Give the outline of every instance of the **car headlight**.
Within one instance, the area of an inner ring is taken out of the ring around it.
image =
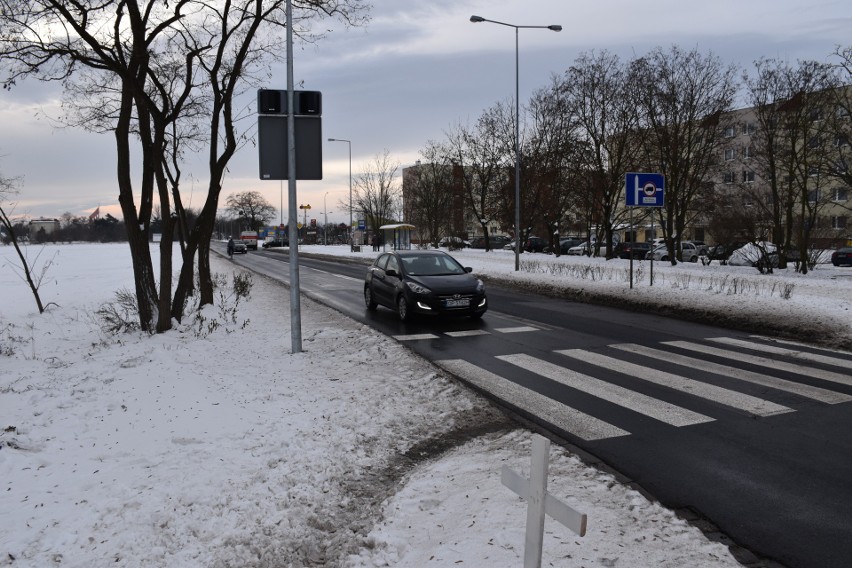
[[[413,293],[420,294],[431,294],[431,290],[415,282],[407,281],[406,284]]]
[[[484,292],[484,283],[480,280],[478,278],[477,282],[476,291],[477,294],[483,294]]]

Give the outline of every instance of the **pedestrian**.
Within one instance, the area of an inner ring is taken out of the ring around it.
[[[230,238],[227,245],[227,253],[229,257],[229,258],[233,259],[234,249],[234,239]]]

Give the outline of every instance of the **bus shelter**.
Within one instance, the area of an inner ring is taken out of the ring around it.
[[[412,224],[399,223],[380,226],[379,228],[382,232],[385,251],[390,246],[392,250],[411,250],[411,231],[415,228]]]

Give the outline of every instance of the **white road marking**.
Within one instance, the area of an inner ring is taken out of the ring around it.
[[[741,362],[763,366],[769,368],[790,372],[810,377],[852,386],[852,376],[844,375],[820,369],[801,366],[769,358],[750,355],[724,349],[683,341],[670,341],[663,344],[693,351],[734,360]]]
[[[616,344],[608,346],[613,348],[643,356],[723,376],[788,392],[804,397],[830,404],[834,404],[852,401],[852,395],[837,392],[805,384],[787,380],[730,366],[702,360],[682,355],[635,344]]]
[[[620,360],[585,350],[574,349],[557,351],[557,353],[591,364],[636,377],[643,380],[738,409],[757,416],[767,416],[794,411],[790,408],[752,396],[655,369]]]
[[[733,338],[721,337],[716,338],[708,338],[709,341],[730,345],[769,354],[788,356],[795,359],[820,363],[833,366],[837,366],[846,369],[852,367],[851,361],[808,352],[741,340]]]
[[[521,327],[496,328],[495,331],[502,333],[514,333],[535,331],[539,331],[539,328],[534,327],[530,326],[519,326]]]
[[[429,339],[437,339],[439,336],[432,334],[425,333],[427,334],[419,334],[399,335],[391,336],[398,341],[409,341]]]
[[[561,429],[587,441],[630,435],[629,432],[519,385],[505,378],[460,359],[435,361],[437,365],[458,376],[481,389],[527,412],[548,422]]]
[[[525,354],[497,356],[498,359],[509,362],[522,368],[588,394],[677,427],[685,426],[713,421],[713,418],[700,414],[611,383],[594,378]]]
[[[458,331],[444,332],[446,336],[455,337],[464,337],[484,335],[490,335],[490,333],[484,330],[469,330],[465,331]]]

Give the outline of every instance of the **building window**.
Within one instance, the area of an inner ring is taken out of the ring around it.
[[[809,139],[808,144],[809,148],[813,148],[812,149],[820,147],[821,143],[821,139],[817,136],[814,136]]]
[[[815,109],[811,111],[810,111],[809,115],[811,120],[814,121],[819,121],[823,119],[823,114],[821,109]]]
[[[844,202],[848,201],[848,188],[842,187],[844,188],[835,188],[833,191],[833,196],[832,200],[835,202]]]
[[[724,173],[724,183],[727,184],[733,184],[735,180],[735,176],[733,171],[729,171]]]
[[[808,199],[809,203],[815,203],[819,200],[820,196],[820,194],[819,190],[812,190],[808,192]]]
[[[819,168],[815,166],[810,166],[808,169],[808,174],[810,177],[814,177],[818,176],[819,172]]]
[[[729,126],[725,128],[724,133],[724,137],[729,138],[733,138],[736,134],[736,127],[734,126]]]
[[[755,174],[753,170],[744,170],[742,173],[742,179],[743,183],[753,183],[755,180]]]
[[[841,230],[845,230],[847,226],[847,216],[831,216],[831,223],[832,229]]]
[[[743,158],[748,159],[753,157],[753,147],[749,146],[746,146],[743,150]]]
[[[735,159],[736,157],[736,150],[731,148],[727,149],[726,148],[724,154],[725,160],[726,161],[730,161]]]
[[[750,122],[744,124],[744,130],[747,135],[751,135],[756,131],[756,127],[754,123]]]
[[[849,145],[849,136],[845,134],[836,134],[834,141],[834,145],[838,147],[843,147]]]
[[[837,118],[844,119],[848,119],[850,116],[850,109],[842,105],[838,105],[836,110],[836,114]]]

